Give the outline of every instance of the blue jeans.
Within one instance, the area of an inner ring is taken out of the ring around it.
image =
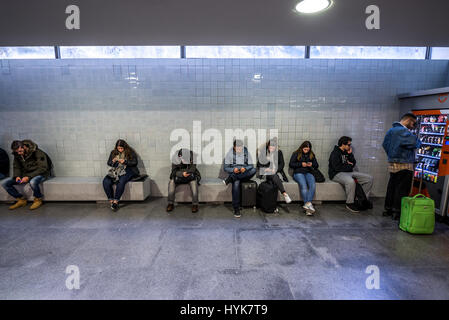
[[[108,198],[108,200],[115,200],[119,201],[124,192],[126,184],[127,183],[135,176],[134,172],[130,171],[127,171],[125,175],[119,177],[119,180],[116,187],[115,194],[114,196],[113,186],[114,182],[109,176],[105,176],[103,183],[104,190]]]
[[[232,205],[234,209],[239,209],[240,205],[240,196],[241,186],[240,182],[250,180],[256,173],[256,168],[251,168],[253,169],[248,170],[241,174],[238,174],[232,173],[229,175],[232,180]]]
[[[21,183],[16,182],[14,178],[8,178],[2,182],[2,186],[8,193],[8,194],[17,199],[17,198],[21,198],[24,196],[18,192],[14,185],[18,185]],[[43,198],[43,196],[40,189],[40,184],[47,179],[43,176],[40,176],[40,175],[33,178],[29,181],[31,187],[33,191],[33,196],[36,198]]]
[[[305,174],[299,173],[297,173],[293,175],[293,179],[299,184],[301,196],[304,202],[304,203],[312,201],[314,196],[316,187],[315,180],[314,176],[310,173]]]
[[[4,174],[0,173],[0,180],[3,180],[6,176]]]

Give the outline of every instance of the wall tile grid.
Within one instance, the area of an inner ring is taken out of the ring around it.
[[[201,120],[202,129],[217,128],[224,134],[224,128],[277,128],[282,149],[288,158],[304,139],[311,140],[323,172],[327,175],[327,159],[339,136],[348,135],[354,138],[353,143],[360,170],[373,174],[375,178],[374,195],[384,195],[387,180],[386,159],[381,145],[385,132],[399,116],[398,93],[445,86],[448,78],[448,61],[400,60],[345,60],[259,59],[81,59],[77,60],[0,60],[0,146],[7,150],[12,140],[30,138],[37,142],[53,159],[56,174],[60,176],[102,176],[107,172],[106,159],[116,139],[125,138],[140,155],[144,169],[154,181],[153,190],[158,195],[166,195],[170,164],[168,155],[173,144],[169,140],[171,131],[179,127],[192,131],[192,121]],[[219,177],[220,165],[199,165],[203,177]]]

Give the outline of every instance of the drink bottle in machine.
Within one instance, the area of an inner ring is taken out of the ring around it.
[[[442,109],[440,110],[417,110],[412,112],[417,116],[417,125],[413,131],[418,137],[422,144],[416,153],[416,162],[414,174],[415,179],[423,178],[426,183],[426,186],[431,198],[435,201],[436,213],[444,216],[447,205],[449,182],[449,134],[447,130],[448,122],[449,109]]]

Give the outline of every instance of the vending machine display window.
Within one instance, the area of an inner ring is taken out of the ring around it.
[[[417,134],[422,144],[420,148],[417,150],[416,157],[416,166],[414,175],[417,179],[423,177],[423,180],[433,183],[437,183],[439,174],[439,168],[442,152],[443,145],[449,145],[449,140],[447,140],[445,136],[447,124],[448,116],[443,114],[438,115],[426,114],[417,115],[417,125],[413,133]]]

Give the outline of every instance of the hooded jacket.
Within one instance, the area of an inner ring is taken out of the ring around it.
[[[329,160],[329,169],[328,174],[331,181],[337,173],[341,172],[353,172],[353,169],[356,164],[356,161],[353,153],[349,154],[345,151],[342,151],[338,146],[335,146],[333,151],[331,152]],[[348,163],[350,161],[352,165]]]
[[[414,163],[415,159],[415,150],[421,146],[421,141],[405,127],[399,122],[394,122],[393,127],[388,130],[385,137],[382,145],[387,155],[389,162],[406,163]]]
[[[10,166],[9,157],[6,151],[0,148],[0,174],[2,174],[5,176],[9,176],[9,172]]]
[[[22,156],[14,152],[13,173],[13,178],[22,177],[28,177],[31,179],[35,177],[40,175],[46,178],[50,176],[51,172],[51,168],[49,166],[50,162],[46,153],[39,149],[37,144],[30,140],[23,140],[22,142],[24,146],[26,146],[30,149]]]
[[[224,164],[223,168],[225,172],[230,174],[234,172],[234,168],[245,168],[246,171],[250,170],[255,167],[254,166],[252,158],[247,148],[245,147],[244,146],[242,153],[238,154],[239,153],[236,153],[234,148],[231,148],[226,155],[224,160]]]
[[[200,173],[196,166],[194,155],[192,151],[187,149],[180,149],[173,155],[172,162],[172,168],[170,176],[170,179],[174,179],[176,177],[183,177],[183,171],[193,175],[199,185],[201,178]]]

